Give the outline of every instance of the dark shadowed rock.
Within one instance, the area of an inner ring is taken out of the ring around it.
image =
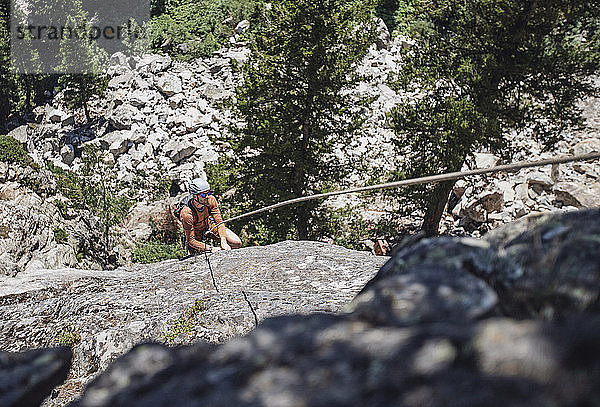
[[[55,348],[31,351],[22,353],[0,352],[0,406],[7,407],[20,407],[39,406],[44,399],[50,394],[54,387],[62,383],[66,378],[69,370],[72,353],[69,348]]]
[[[502,227],[489,233],[484,239],[502,256],[512,258],[519,268],[500,268],[492,271],[478,270],[480,276],[488,281],[497,291],[500,297],[500,305],[504,314],[517,317],[544,317],[549,318],[586,311],[598,312],[600,308],[599,300],[600,288],[600,209],[586,210],[556,214],[541,214],[529,217]]]
[[[422,267],[442,268],[457,271],[470,272],[474,271],[487,273],[491,273],[495,270],[502,269],[512,270],[516,266],[511,259],[499,256],[489,243],[481,239],[440,237],[420,240],[415,243],[394,251],[393,256],[380,270],[375,278],[367,284],[362,291],[366,291],[373,283],[389,276],[415,272]]]
[[[73,270],[21,273],[15,279],[0,278],[0,342],[22,347],[42,343],[66,327],[78,329],[82,342],[75,346],[75,364],[73,369],[82,384],[100,372],[75,406],[330,406],[547,406],[596,405],[600,397],[600,318],[598,311],[600,232],[598,210],[529,217],[489,234],[485,239],[443,238],[414,241],[401,246],[373,279],[374,270],[384,259],[316,242],[284,242],[276,245],[216,253],[210,257],[218,292],[203,258],[127,268],[102,273]],[[111,365],[111,361],[139,342],[164,340],[174,344],[196,343],[189,347],[170,348],[156,344],[139,345]],[[522,318],[568,316],[548,322],[538,320],[480,319],[499,314]],[[340,311],[370,278],[348,309],[352,313],[339,315],[323,313]],[[261,323],[254,330],[254,317]]]
[[[342,316],[313,314],[309,316],[280,317],[266,320],[249,335],[216,347],[205,344],[168,349],[158,345],[140,345],[120,359],[90,385],[77,405],[83,407],[184,405],[189,406],[393,406],[520,406],[593,405],[600,395],[600,389],[597,385],[597,370],[600,366],[600,320],[583,318],[565,325],[493,319],[473,325],[427,324],[406,328],[393,327],[379,328]]]
[[[369,284],[369,288],[361,292],[353,301],[348,309],[358,318],[378,324],[391,325],[407,325],[425,322],[445,321],[462,322],[473,320],[489,312],[496,305],[497,299],[495,292],[483,281],[464,271],[450,268],[427,266],[423,266],[414,269],[410,272],[392,275]]]
[[[495,314],[521,318],[552,318],[588,311],[597,313],[600,309],[600,210],[592,209],[580,211],[531,216],[492,231],[483,239],[441,237],[421,240],[401,247],[361,292],[362,303],[369,292],[370,301],[377,301],[363,310],[381,324],[385,321],[405,324],[409,320],[417,320],[427,314],[430,321],[434,314],[426,311],[436,303],[440,314],[435,318],[449,318],[454,321],[463,312],[469,311],[471,315],[481,315],[488,311],[491,298],[486,295],[478,279],[466,278],[465,273],[483,280],[499,295]],[[436,290],[449,289],[456,295],[461,292],[466,298],[457,301],[450,295],[444,298]],[[427,296],[415,294],[415,290],[427,291]],[[376,297],[372,296],[374,288],[380,294]],[[406,277],[390,279],[388,277],[401,275]]]

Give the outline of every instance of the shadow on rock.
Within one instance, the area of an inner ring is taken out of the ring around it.
[[[69,371],[72,354],[70,348],[55,348],[38,350],[21,353],[0,352],[0,405],[4,407],[18,407],[39,406],[44,399],[49,395],[54,388],[65,380]]]
[[[596,375],[600,364],[600,319],[588,317],[563,325],[530,321],[518,322],[505,319],[492,319],[468,325],[438,323],[407,327],[378,327],[343,316],[313,314],[309,316],[278,317],[267,320],[249,335],[215,347],[202,344],[190,347],[169,349],[159,345],[140,345],[116,362],[88,387],[81,400],[73,406],[156,406],[160,405],[261,406],[325,406],[336,405],[359,406],[507,406],[592,405],[600,396]]]
[[[598,312],[600,287],[600,208],[581,211],[530,216],[492,231],[483,239],[441,237],[421,240],[398,250],[359,294],[350,310],[373,315],[376,309],[379,314],[369,319],[376,323],[405,325],[410,322],[429,321],[433,318],[468,321],[486,315],[494,301],[486,288],[493,288],[498,298],[494,311],[494,315],[518,318],[532,318],[553,319],[585,312]],[[420,290],[425,293],[416,300],[410,295]],[[388,311],[395,315],[385,317],[381,314]],[[437,303],[434,311],[428,310],[432,303]],[[384,307],[374,301],[388,301]],[[407,307],[415,308],[413,315],[407,311]],[[378,295],[373,296],[373,290],[378,291]],[[443,291],[449,293],[444,299]]]

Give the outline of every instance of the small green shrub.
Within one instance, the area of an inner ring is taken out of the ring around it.
[[[165,51],[175,58],[185,60],[192,60],[199,57],[207,57],[224,44],[234,32],[233,28],[240,21],[246,19],[254,21],[253,16],[259,8],[259,3],[255,0],[203,0],[199,1],[181,0],[169,2],[164,6],[164,13],[154,16],[150,22],[150,41],[155,51]],[[180,45],[185,45],[188,51],[183,51]]]
[[[82,182],[81,178],[75,173],[71,171],[67,171],[50,163],[48,163],[47,169],[53,173],[57,183],[57,188],[64,196],[73,201],[76,206],[81,206],[82,200],[83,202]]]
[[[67,199],[56,203],[63,216],[70,212],[85,214],[87,210],[95,216],[97,223],[94,229],[96,238],[92,243],[90,248],[86,249],[84,255],[91,255],[93,259],[104,266],[110,264],[114,265],[116,258],[111,250],[115,242],[113,227],[122,222],[134,202],[124,191],[126,184],[119,182],[117,178],[117,168],[107,160],[108,153],[93,145],[85,145],[82,155],[82,166],[76,172],[65,170],[49,164],[47,169],[52,172],[55,178],[58,191]]]
[[[0,135],[0,161],[11,163],[17,163],[24,166],[33,165],[33,161],[23,147],[23,146],[18,140],[11,136],[4,135]]]
[[[57,343],[62,346],[73,347],[77,345],[81,341],[81,337],[78,331],[72,327],[69,326],[65,328],[58,334],[54,338]]]
[[[178,335],[190,333],[194,327],[194,320],[205,308],[204,302],[200,299],[195,299],[194,305],[189,308],[182,306],[182,313],[178,318],[171,322],[168,329],[163,335],[163,342],[166,344],[174,342]]]
[[[53,229],[54,237],[56,242],[60,244],[66,243],[68,239],[68,235],[66,231],[63,229],[59,227]]]
[[[174,259],[182,257],[186,254],[180,244],[176,243],[167,243],[156,241],[149,241],[138,246],[135,250],[132,256],[132,260],[137,263],[148,264],[170,259]]]

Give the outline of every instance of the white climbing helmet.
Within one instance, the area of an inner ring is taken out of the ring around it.
[[[196,178],[190,182],[188,188],[190,193],[193,194],[199,194],[210,190],[210,187],[208,183],[205,179],[201,178]]]

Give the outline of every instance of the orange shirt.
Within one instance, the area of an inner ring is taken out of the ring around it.
[[[196,250],[205,250],[205,246],[201,241],[206,231],[210,230],[217,233],[219,237],[226,237],[226,228],[223,222],[222,216],[218,207],[218,203],[215,197],[211,195],[206,198],[194,199],[189,203],[195,208],[194,211],[187,205],[181,210],[180,218],[182,222],[186,240],[189,246]]]

